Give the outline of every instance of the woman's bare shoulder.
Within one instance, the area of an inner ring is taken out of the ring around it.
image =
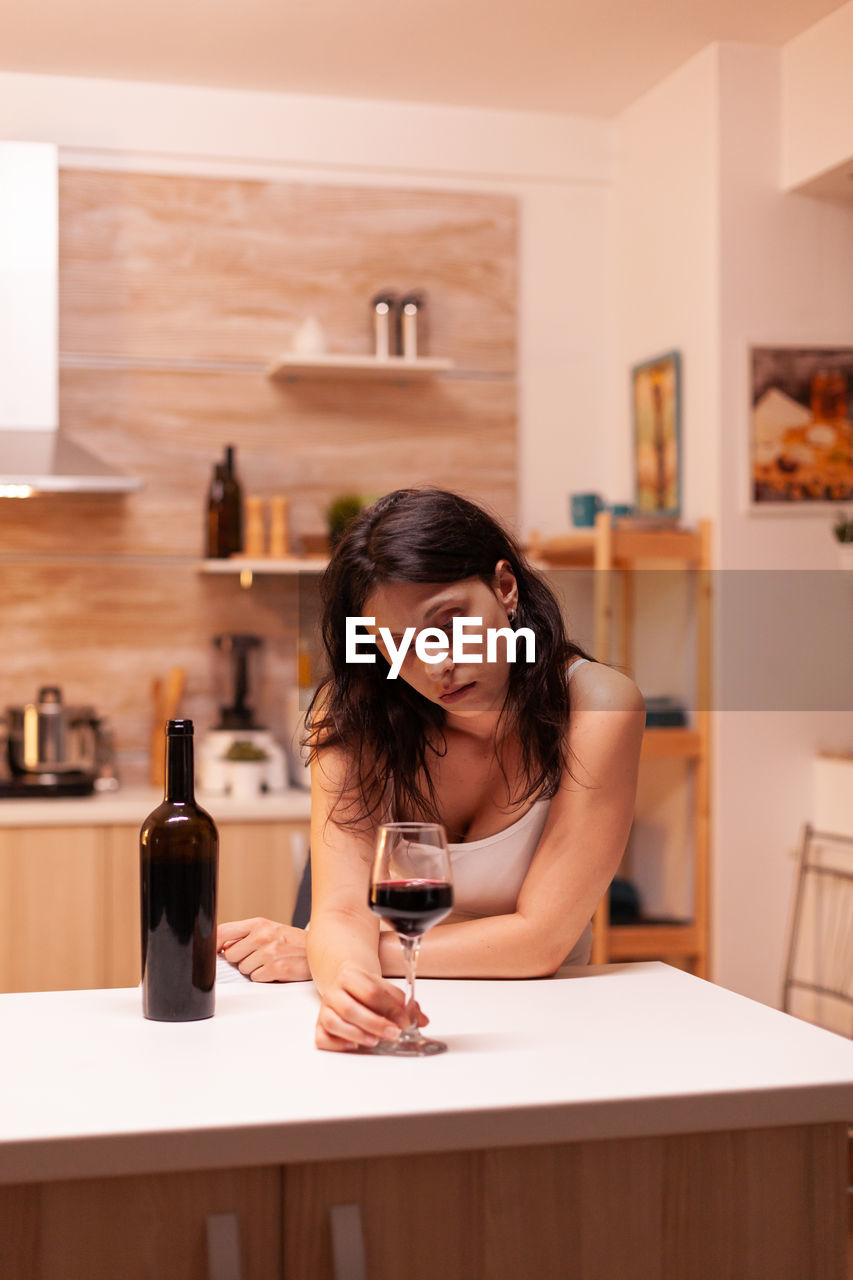
[[[610,710],[639,711],[645,708],[644,699],[638,687],[632,679],[614,668],[600,662],[585,662],[577,667],[571,678],[571,700],[572,710]]]

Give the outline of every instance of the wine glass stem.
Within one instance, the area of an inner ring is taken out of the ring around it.
[[[400,935],[400,939],[403,950],[406,986],[405,994],[406,998],[405,1007],[409,1014],[410,1021],[407,1027],[402,1031],[400,1039],[416,1039],[420,1037],[415,1008],[415,987],[416,967],[421,941],[421,936]]]

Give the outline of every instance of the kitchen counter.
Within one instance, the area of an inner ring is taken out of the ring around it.
[[[149,812],[162,801],[162,792],[156,788],[128,786],[112,792],[101,792],[85,797],[61,797],[0,799],[0,827],[96,826],[103,825],[140,825]],[[290,788],[282,792],[263,794],[251,800],[197,793],[197,800],[217,822],[247,822],[308,821],[310,817],[310,791],[302,789]]]
[[[137,989],[0,995],[0,1032],[3,1042],[26,1050],[2,1056],[2,1096],[16,1101],[0,1115],[0,1181],[15,1181],[216,1166],[288,1162],[559,1140],[566,1141],[845,1120],[853,1115],[853,1043],[657,962],[591,967],[564,981],[420,981],[419,1000],[431,1017],[430,1033],[447,1039],[449,1053],[415,1064],[374,1057],[320,1053],[312,1045],[317,1002],[312,984],[219,983],[215,1018],[192,1024],[160,1024],[144,1020]],[[253,1063],[251,1090],[238,1086],[246,1061]]]
[[[675,1187],[725,1171],[726,1190],[714,1191],[705,1214],[739,1212],[748,1194],[752,1216],[779,1212],[781,1177],[798,1189],[802,1204],[781,1227],[767,1267],[739,1274],[842,1279],[831,1260],[840,1255],[844,1122],[853,1115],[853,1043],[657,962],[591,967],[565,979],[530,981],[421,981],[418,998],[432,1019],[428,1032],[448,1041],[448,1053],[416,1061],[318,1052],[312,1045],[317,999],[312,985],[221,984],[213,1020],[177,1025],[145,1021],[138,989],[0,995],[1,1095],[15,1103],[0,1110],[0,1190],[0,1203],[20,1205],[28,1184],[89,1188],[103,1198],[106,1177],[140,1187],[145,1174],[154,1179],[233,1177],[233,1196],[267,1175],[271,1202],[280,1203],[282,1168],[300,1217],[318,1210],[316,1178],[332,1177],[331,1202],[370,1200],[371,1171],[392,1171],[396,1187],[422,1167],[417,1218],[429,1217],[431,1169],[439,1176],[435,1195],[447,1195],[448,1161],[466,1161],[507,1159],[507,1177],[537,1160],[566,1161],[566,1196],[579,1175],[587,1189],[595,1179],[596,1161],[618,1159],[619,1177],[609,1166],[600,1194],[607,1197],[658,1195],[671,1177]],[[809,1233],[812,1210],[803,1180],[807,1169],[814,1196],[824,1197],[806,1271],[785,1269],[794,1231]],[[560,1216],[546,1196],[547,1222],[523,1248],[539,1249],[560,1230]],[[287,1275],[332,1275],[326,1264],[300,1256]],[[285,1251],[307,1248],[315,1236],[285,1232]],[[635,1277],[662,1274],[650,1252],[648,1269],[599,1273]],[[463,1259],[450,1275],[477,1275]],[[115,1242],[102,1274],[119,1265]],[[752,1162],[757,1170],[749,1188],[739,1186]],[[248,1266],[247,1277],[281,1274]],[[721,1240],[734,1223],[713,1225]],[[508,1268],[481,1272],[493,1276],[516,1274]],[[340,1181],[353,1169],[353,1188]],[[661,1178],[649,1177],[649,1160]]]

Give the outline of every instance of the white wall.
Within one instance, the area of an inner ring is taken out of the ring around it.
[[[850,625],[845,593],[839,593],[837,617],[812,618],[812,573],[836,568],[829,514],[747,515],[748,346],[756,344],[853,345],[853,209],[782,191],[779,167],[782,122],[781,75],[783,55],[769,47],[724,45],[719,49],[721,246],[720,565],[726,575],[765,570],[784,571],[788,606],[754,649],[756,669],[770,666],[795,626],[798,638],[784,678],[776,682],[777,709],[757,686],[754,706],[723,710],[718,717],[716,764],[716,976],[723,984],[773,1004],[779,997],[793,866],[789,857],[804,821],[812,817],[812,758],[819,749],[853,745],[853,685],[845,659],[828,668],[831,637]],[[735,616],[718,609],[718,690],[727,687],[723,664],[742,661]],[[837,688],[839,710],[817,710],[815,672],[820,671],[829,693]],[[819,129],[812,137],[817,152],[823,143]]]
[[[681,350],[683,362],[683,515],[688,522],[715,511],[718,500],[718,446],[719,236],[718,189],[717,60],[715,49],[706,49],[642,97],[618,118],[613,260],[615,269],[614,380],[619,387],[618,428],[610,460],[613,489],[633,493],[628,368],[633,364],[674,348]]]
[[[781,180],[785,188],[797,187],[816,178],[853,158],[853,78],[851,74],[851,52],[853,48],[853,2],[848,2],[784,45],[781,56],[781,85],[783,122]]]
[[[835,568],[835,548],[829,532],[832,517],[825,509],[793,515],[747,514],[747,483],[749,370],[747,352],[749,344],[853,345],[853,203],[847,207],[782,190],[778,158],[781,150],[780,55],[776,49],[750,45],[720,46],[721,354],[721,483],[720,487],[721,565],[727,568]]]
[[[684,513],[689,520],[709,514],[715,521],[716,606],[714,640],[716,704],[712,782],[712,943],[714,979],[771,1005],[778,1002],[783,968],[793,865],[789,856],[812,807],[812,758],[817,749],[853,743],[853,711],[816,709],[812,690],[801,691],[798,670],[813,674],[827,659],[820,623],[796,594],[760,638],[764,648],[746,642],[757,676],[785,658],[767,696],[750,683],[734,698],[732,672],[746,661],[732,587],[744,571],[835,568],[828,514],[754,516],[747,513],[748,349],[750,343],[849,343],[853,334],[853,211],[780,190],[781,117],[780,52],[760,46],[721,45],[706,49],[634,104],[617,122],[615,339],[613,377],[618,382],[631,362],[675,346],[684,358]],[[677,870],[683,849],[671,851],[655,890],[666,903],[681,891]],[[674,820],[678,796],[663,780],[651,811],[650,850],[660,838],[653,824],[660,807]],[[629,455],[630,421],[626,393],[618,412],[621,466]],[[839,685],[838,708],[852,706],[849,682]],[[846,668],[833,674],[844,683]]]
[[[612,491],[633,496],[632,441],[629,370],[632,365],[675,348],[682,356],[682,509],[686,522],[717,514],[719,466],[719,260],[717,62],[715,50],[708,49],[689,61],[634,103],[617,119],[617,165],[614,191],[612,285],[614,323],[611,353],[611,379],[615,388],[613,428],[609,460]],[[690,798],[683,785],[690,769],[684,762],[668,762],[644,769],[631,842],[630,876],[636,881],[646,912],[684,917],[693,896],[688,854],[691,847]],[[694,653],[689,618],[691,590],[685,576],[664,571],[641,576],[636,588],[635,673],[644,694],[681,696],[691,705]]]
[[[519,511],[522,531],[557,532],[566,526],[566,494],[572,490],[604,487],[609,406],[604,349],[606,299],[602,288],[612,167],[611,130],[607,122],[551,115],[305,97],[292,95],[0,73],[0,138],[57,141],[62,164],[407,187],[449,187],[514,194],[520,202]]]

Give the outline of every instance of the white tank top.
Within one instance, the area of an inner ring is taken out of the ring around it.
[[[449,844],[454,884],[454,909],[450,920],[463,920],[494,915],[511,914],[516,908],[519,893],[545,826],[550,806],[550,797],[535,802],[523,816],[502,831],[479,840]],[[588,962],[592,932],[589,923],[564,964],[584,964]],[[570,680],[575,669],[588,659],[578,658],[568,668],[567,675]]]

